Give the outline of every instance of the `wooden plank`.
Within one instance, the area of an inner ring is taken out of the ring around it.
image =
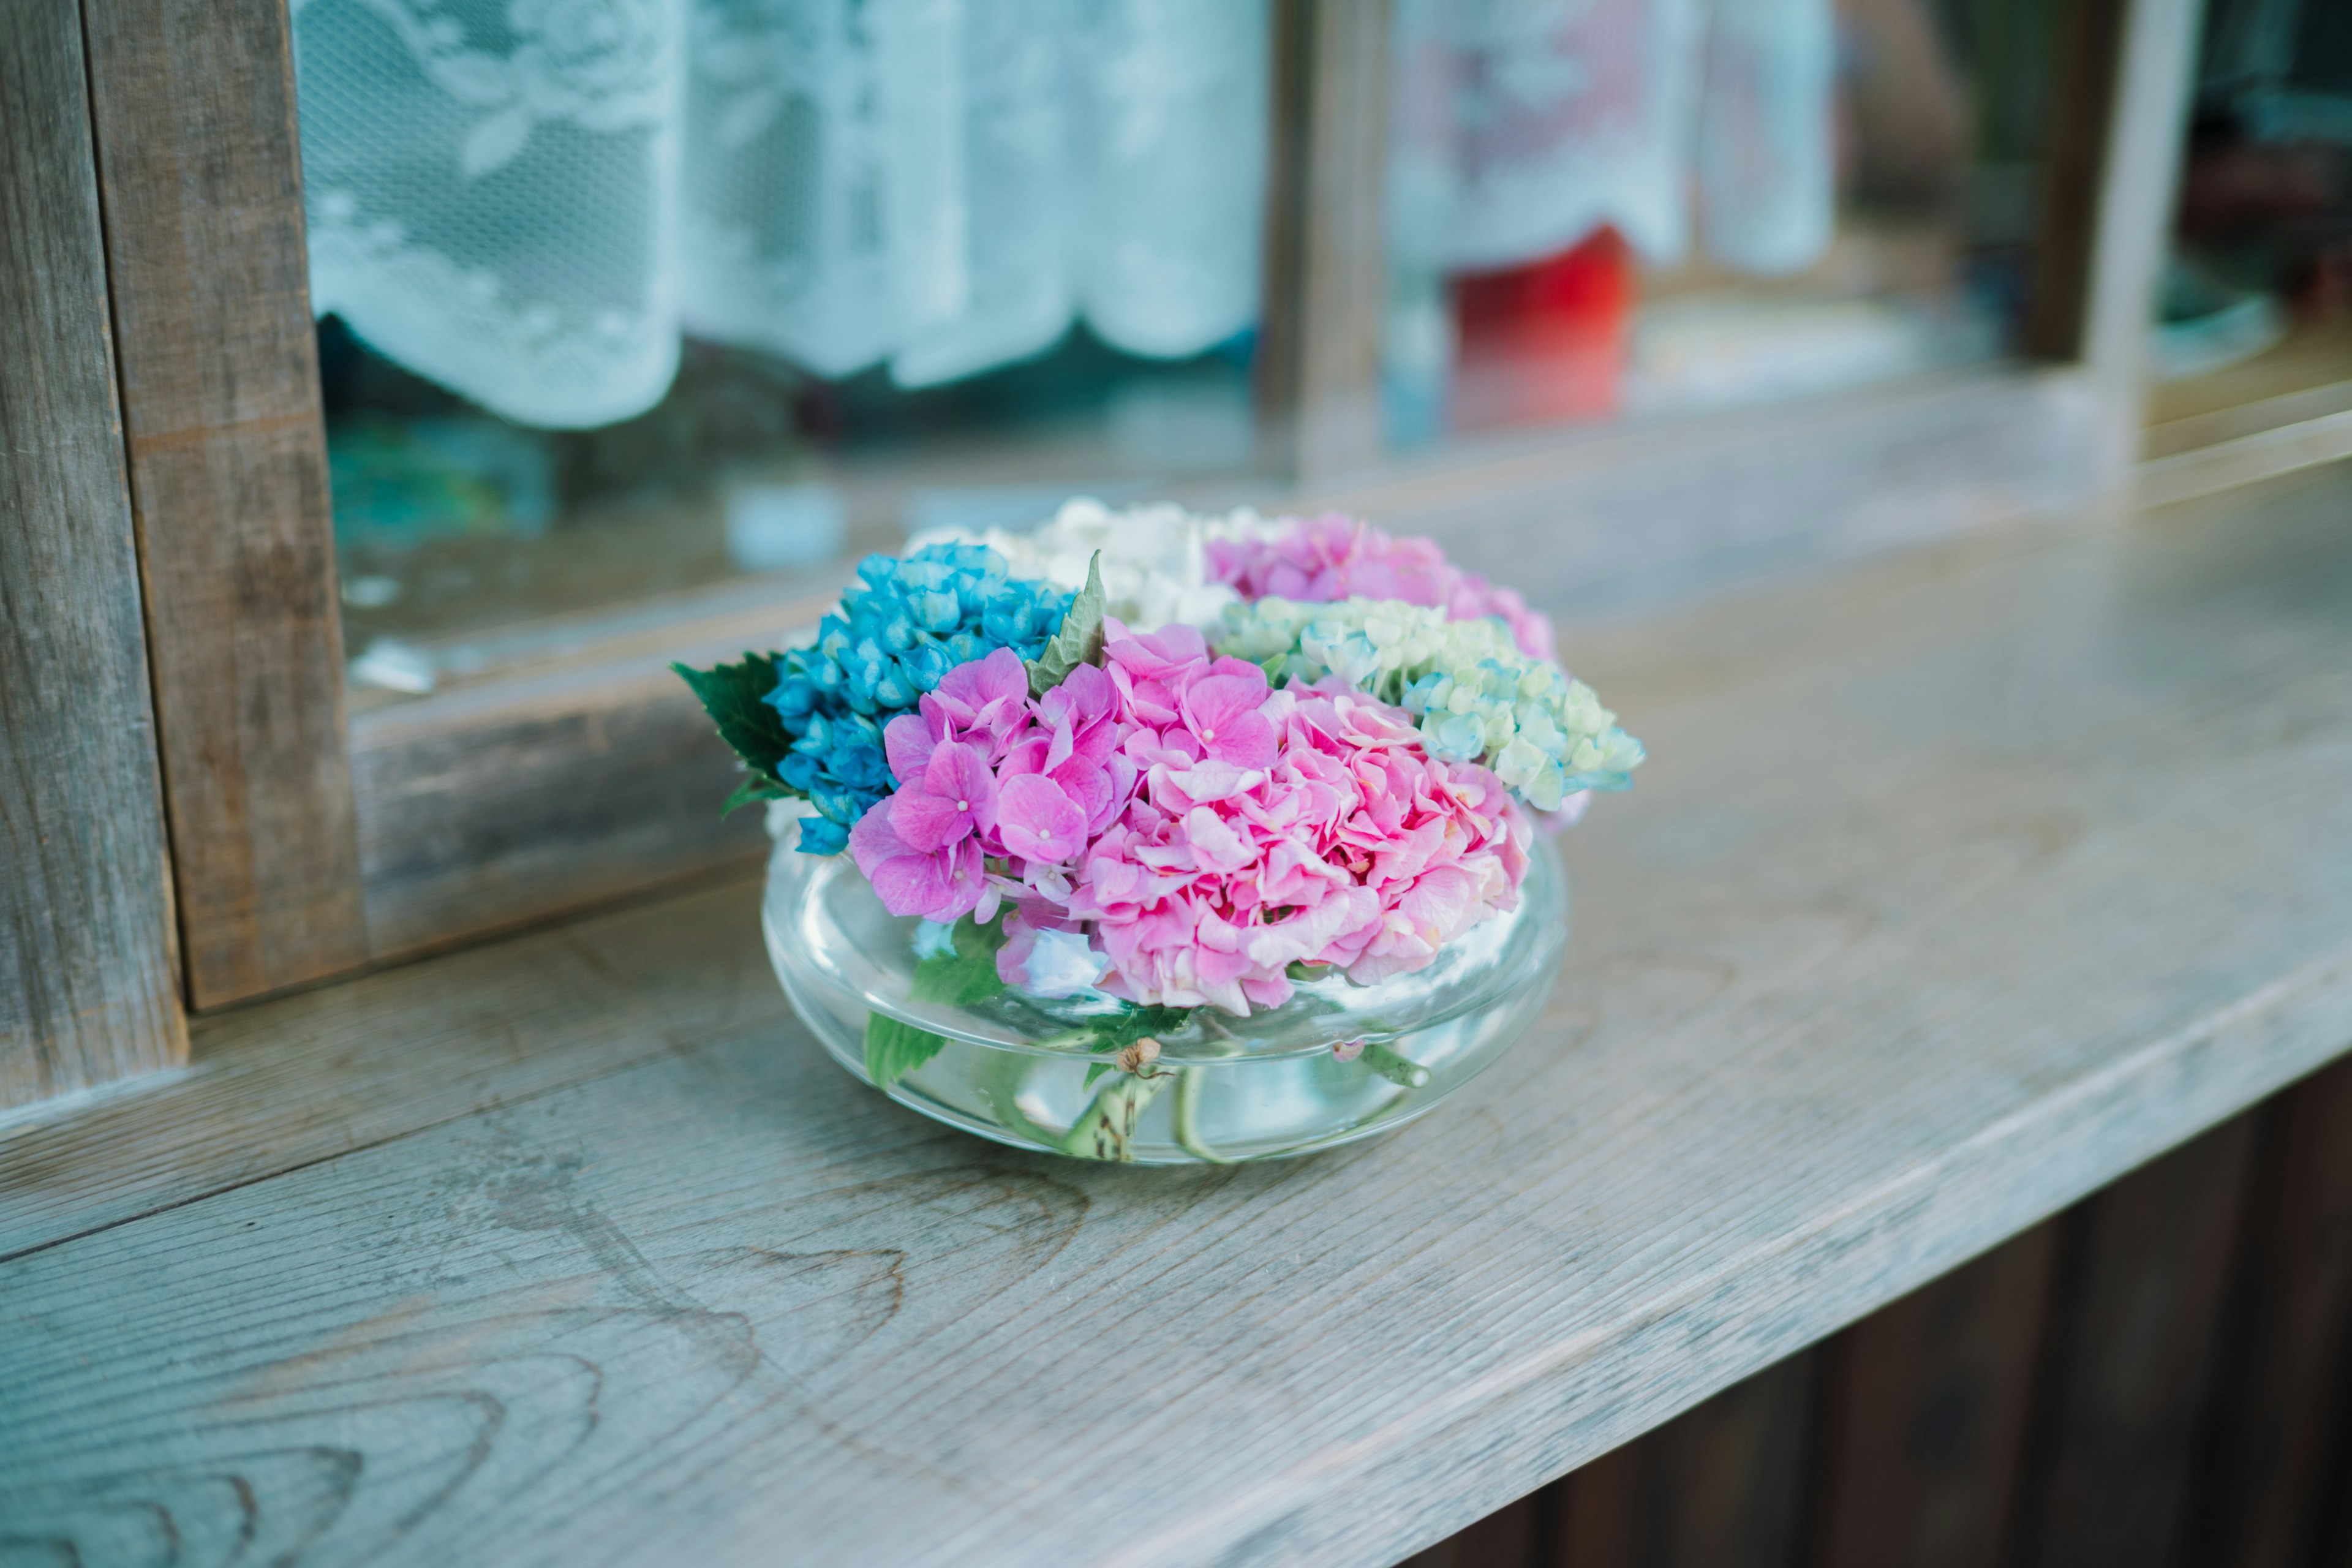
[[[2114,99],[2095,195],[2095,216],[2081,331],[2081,356],[2098,390],[2102,419],[2099,456],[2111,482],[2125,483],[2140,452],[2146,405],[2148,342],[2176,205],[2179,174],[2187,134],[2203,0],[2131,0],[2125,7],[2115,69]],[[2087,0],[2095,8],[2114,0]]]
[[[2193,1496],[2195,1441],[2212,1386],[2217,1335],[2240,1231],[2255,1138],[2254,1120],[2242,1116],[2101,1192],[2067,1218],[2061,1280],[2062,1303],[2053,1345],[2053,1384],[2029,1465],[2017,1562],[2053,1568],[2117,1568],[2173,1561]]]
[[[2264,1112],[2263,1144],[2247,1213],[2248,1246],[2239,1284],[2242,1301],[2233,1357],[2221,1370],[2222,1407],[2204,1459],[2206,1508],[2189,1537],[2189,1561],[2217,1568],[2295,1568],[2311,1562],[2327,1497],[2343,1489],[2332,1447],[2352,1353],[2352,1060],[2341,1061],[2287,1090]]]
[[[1824,1568],[1992,1568],[2004,1561],[2057,1249],[2058,1226],[2054,1221],[2032,1229],[1859,1322],[1830,1342],[1818,1563]]]
[[[143,569],[190,997],[204,1008],[348,969],[366,957],[342,700],[342,664],[329,493],[305,253],[288,11],[281,0],[91,0],[85,11],[132,493]]]
[[[1620,432],[1603,440],[1465,443],[1441,465],[1402,470],[1323,497],[1401,530],[1437,535],[1452,554],[1570,616],[1622,615],[1688,600],[1758,576],[1845,562],[2079,500],[2092,488],[2079,375],[2007,372],[1697,426]],[[450,689],[354,713],[350,727],[366,911],[373,956],[392,957],[577,909],[758,854],[745,822],[720,823],[710,806],[731,787],[730,764],[665,667],[671,658],[702,662],[780,638],[810,607],[784,603],[765,610],[733,605],[701,620],[639,625],[634,614],[603,636],[583,618],[508,639],[529,647],[508,669],[452,680]]]
[[[264,1026],[236,1010],[194,1021],[191,1069],[129,1096],[32,1108],[0,1127],[0,1260],[75,1236],[483,1110],[514,1104],[659,1055],[739,1037],[772,1037],[789,1015],[760,946],[755,886],[740,879],[655,904],[641,904],[423,965],[396,967],[275,1004]]]
[[[1272,0],[1272,125],[1265,237],[1265,273],[1256,363],[1258,412],[1268,464],[1275,472],[1306,484],[1320,484],[1376,463],[1381,446],[1380,384],[1387,246],[1382,216],[1388,147],[1388,6],[1338,0]]]
[[[2029,354],[2057,361],[2075,361],[2084,352],[2091,290],[2098,204],[2109,148],[2124,33],[2130,9],[2129,0],[2076,0],[2065,9],[2056,60],[2055,81],[2042,152],[2032,269],[2020,345]]]
[[[1582,1468],[1559,1483],[1563,1548],[1553,1559],[1557,1568],[1796,1568],[1804,1546],[1819,1352],[1806,1351],[1749,1377],[1638,1440],[1607,1463]]]
[[[166,1067],[186,1050],[174,977],[168,866],[106,308],[105,279],[79,28],[71,13],[40,0],[7,0],[0,15],[0,1106],[16,1104]]]
[[[2305,468],[2337,461],[2352,454],[2352,409],[2221,442],[2140,465],[2135,479],[2136,494],[2144,505],[2161,505],[2219,492]]]
[[[221,1191],[139,1161],[134,1128],[58,1180],[173,1196],[174,1205],[0,1264],[0,1514],[93,1543],[132,1498],[168,1505],[184,1539],[246,1526],[223,1472],[245,1482],[258,1559],[308,1538],[310,1561],[769,1563],[787,1541],[797,1563],[1393,1563],[1922,1284],[2320,1065],[2352,1037],[2352,626],[2331,610],[2352,588],[2346,479],[2320,472],[2218,507],[2111,529],[2011,530],[1640,623],[1570,629],[1569,651],[1652,743],[1655,763],[1570,839],[1578,925],[1556,999],[1527,1041],[1453,1103],[1398,1136],[1310,1161],[1193,1173],[1092,1167],[987,1146],[880,1101],[789,1027],[696,1042],[530,1099]],[[340,988],[225,1014],[220,1049],[280,1031],[361,1056],[370,1016]],[[746,915],[715,906],[678,921],[675,984],[711,973]],[[483,1003],[447,960],[419,965],[490,1031],[527,1005]],[[222,1103],[222,1144],[266,1107]],[[365,1051],[396,1052],[413,1016]]]
[[[686,875],[754,864],[765,850],[755,811],[722,819],[719,808],[740,778],[740,768],[688,689],[659,660],[643,659],[631,666],[602,664],[483,687],[356,715],[352,732],[369,942],[377,957],[404,954],[641,890]]]
[[[1392,531],[1434,536],[1454,560],[1513,584],[1561,615],[1582,617],[1654,611],[1775,574],[1845,563],[2029,515],[2063,514],[2083,504],[2101,482],[2092,458],[2095,406],[2082,372],[2002,368],[1703,421],[1664,423],[1566,437],[1553,433],[1456,443],[1444,459],[1315,489],[1301,503],[1370,517]]]

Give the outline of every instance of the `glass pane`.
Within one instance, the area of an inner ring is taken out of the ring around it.
[[[2184,153],[2175,244],[2163,278],[2150,359],[2158,380],[2150,400],[2151,447],[2158,454],[2352,407],[2352,8],[2325,0],[2210,0],[2200,51],[2192,124]]]
[[[1269,25],[1265,0],[306,0],[294,15],[310,241],[353,693],[422,690],[542,624],[793,597],[836,579],[856,556],[928,523],[1031,521],[1070,493],[1217,495],[1247,483],[1258,458],[1251,400],[1265,181]]]
[[[1382,365],[1388,438],[1402,447],[1492,426],[1702,411],[1807,395],[1987,359],[2011,349],[2027,305],[2045,117],[2067,7],[2032,0],[1499,0],[1480,5],[1399,0],[1389,195],[1391,281]]]

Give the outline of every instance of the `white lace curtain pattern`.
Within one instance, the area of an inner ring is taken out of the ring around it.
[[[683,333],[768,350],[827,377],[885,363],[901,385],[943,383],[1037,353],[1081,316],[1114,347],[1155,357],[1198,353],[1255,321],[1267,144],[1267,0],[293,0],[314,303],[407,367],[524,424],[593,426],[643,412],[670,385]],[[1389,207],[1391,250],[1402,264],[1444,271],[1510,266],[1555,253],[1610,222],[1654,261],[1684,254],[1695,184],[1704,243],[1722,261],[1758,272],[1794,271],[1821,255],[1833,224],[1831,0],[1396,0]]]
[[[405,366],[519,422],[556,427],[604,425],[650,408],[674,378],[682,332],[769,350],[829,377],[884,363],[902,385],[942,383],[1043,350],[1081,315],[1111,344],[1140,355],[1189,356],[1245,329],[1256,316],[1267,114],[1265,0],[293,0],[314,305]]]

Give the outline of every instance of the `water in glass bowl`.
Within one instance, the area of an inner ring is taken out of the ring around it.
[[[1549,837],[1536,837],[1517,907],[1451,942],[1426,969],[1359,986],[1336,973],[1299,983],[1290,1002],[1239,1018],[1207,1007],[1117,1051],[1126,1005],[1101,996],[1042,999],[1008,988],[961,1005],[917,999],[919,921],[889,915],[849,858],[800,855],[787,826],[772,858],[761,921],[772,962],[797,1012],[842,1066],[868,1081],[866,1036],[876,1015],[937,1037],[935,1053],[886,1088],[892,1099],[937,1120],[1005,1143],[1080,1157],[1167,1164],[1215,1163],[1307,1152],[1392,1129],[1425,1112],[1503,1054],[1544,1007],[1569,936],[1567,879]]]

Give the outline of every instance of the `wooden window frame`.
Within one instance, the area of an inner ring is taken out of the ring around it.
[[[664,660],[730,655],[793,623],[794,609],[722,590],[499,659],[424,699],[347,711],[319,382],[307,285],[289,20],[284,0],[83,0],[121,395],[189,1005],[208,1009],[745,860],[760,847],[749,817],[715,818],[732,768]],[[2084,0],[2050,159],[2036,292],[2060,304],[2030,329],[2042,358],[1819,401],[1682,422],[1465,440],[1425,460],[1383,461],[1375,451],[1385,8],[1348,0],[1275,0],[1276,105],[1259,406],[1274,468],[1295,478],[1299,499],[1333,501],[1424,532],[1547,599],[1582,612],[1626,609],[1764,568],[1827,560],[2130,487],[2138,454],[2142,341],[2174,184],[2199,10],[2196,0]]]

